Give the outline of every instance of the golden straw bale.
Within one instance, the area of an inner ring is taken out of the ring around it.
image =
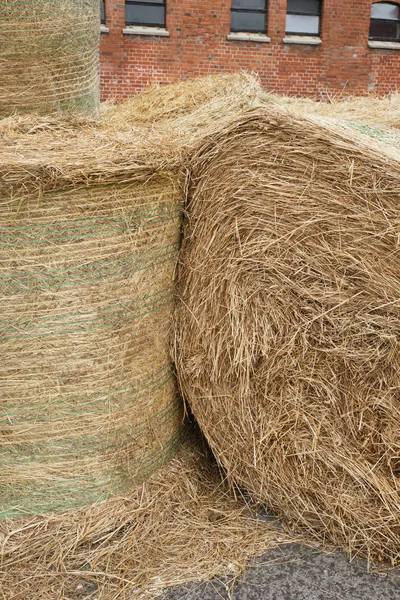
[[[119,131],[127,131],[132,125],[148,127],[153,129],[161,127],[170,129],[172,134],[181,132],[181,139],[184,144],[192,141],[191,134],[201,135],[204,127],[211,124],[215,127],[215,119],[219,120],[240,109],[247,109],[261,102],[265,95],[258,76],[254,73],[239,72],[225,75],[211,75],[164,86],[156,85],[151,86],[146,90],[121,104],[115,105],[111,102],[105,102],[101,109],[103,121],[106,126],[116,125]]]
[[[98,117],[99,104],[99,0],[1,0],[0,5],[0,77],[1,82],[0,95],[0,117],[16,112],[37,112],[41,114],[62,111],[74,111]]]
[[[102,107],[101,121],[95,121],[75,114],[38,116],[34,115],[17,115],[0,120],[0,190],[13,195],[25,191],[63,189],[84,185],[118,183],[122,181],[143,180],[155,172],[183,173],[186,168],[186,157],[205,135],[230,119],[241,110],[249,109],[260,104],[263,92],[258,79],[251,75],[239,73],[227,76],[211,76],[162,87],[154,87],[130,100],[118,105],[108,104]]]
[[[329,119],[310,117],[270,102],[268,107],[244,113],[202,143],[192,158],[178,292],[180,300],[176,314],[176,363],[181,388],[228,479],[247,488],[253,497],[273,509],[288,527],[344,549],[349,554],[400,564],[400,243],[400,162],[398,150]]]

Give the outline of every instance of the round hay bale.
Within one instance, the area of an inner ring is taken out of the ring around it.
[[[293,529],[310,532],[322,542],[337,545],[352,555],[400,563],[400,225],[400,162],[396,151],[332,121],[306,117],[271,105],[268,110],[249,111],[202,144],[193,158],[179,282],[179,304],[176,316],[176,361],[181,388],[211,446],[231,481],[247,488],[253,497],[272,508]]]
[[[44,513],[84,506],[126,491],[144,481],[173,454],[181,439],[182,410],[177,399],[169,352],[169,336],[173,297],[173,282],[179,239],[181,192],[172,179],[158,175],[142,182],[86,187],[20,196],[3,196],[0,201],[0,385],[1,393],[0,408],[0,517],[11,517],[33,513]]]
[[[99,109],[99,0],[3,0],[0,4],[0,75],[1,84],[0,93],[0,117],[16,112],[20,113],[27,112],[49,113],[59,111],[72,111],[97,116]]]

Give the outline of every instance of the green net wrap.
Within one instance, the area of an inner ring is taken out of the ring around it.
[[[14,113],[37,112],[43,114],[60,111],[81,113],[96,117],[99,109],[99,0],[1,0],[0,7],[0,117]]]
[[[176,396],[174,376],[169,355],[170,320],[174,296],[173,281],[178,249],[181,206],[179,194],[168,179],[155,181],[80,189],[59,193],[31,194],[25,198],[0,198],[0,473],[0,518],[74,508],[100,501],[116,494],[123,494],[146,479],[173,455],[182,438],[182,410]]]
[[[386,129],[375,127],[369,124],[361,122],[345,120],[342,120],[341,123],[350,128],[377,141],[382,142],[396,149],[400,148],[400,136],[398,130],[394,129]]]

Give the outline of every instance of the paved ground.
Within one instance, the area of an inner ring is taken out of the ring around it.
[[[323,554],[294,544],[275,549],[265,555],[256,566],[249,569],[242,580],[236,582],[234,588],[230,591],[228,582],[216,580],[210,583],[193,585],[171,590],[165,595],[165,600],[400,600],[400,575],[379,576],[366,573],[366,564],[360,561],[349,563],[342,553]]]

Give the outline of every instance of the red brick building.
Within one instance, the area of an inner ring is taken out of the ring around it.
[[[154,82],[165,83],[218,72],[224,73],[241,70],[257,71],[266,89],[294,95],[320,96],[339,92],[362,94],[370,90],[385,94],[400,87],[400,3],[365,0],[222,0],[218,2],[209,0],[104,0],[101,31],[101,77],[103,98],[125,98]]]

